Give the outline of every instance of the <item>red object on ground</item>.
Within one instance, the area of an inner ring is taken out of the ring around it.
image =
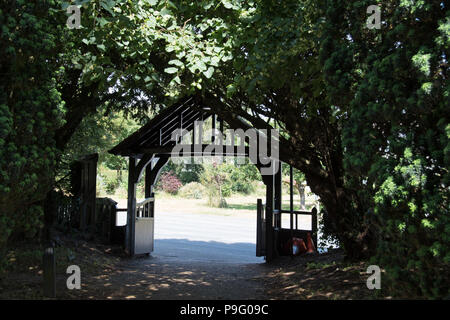
[[[307,235],[307,253],[314,253],[316,250],[314,243],[311,236],[310,232],[308,232]]]
[[[295,255],[299,255],[303,253],[307,252],[307,248],[303,239],[294,237],[293,239],[292,237],[292,254]]]

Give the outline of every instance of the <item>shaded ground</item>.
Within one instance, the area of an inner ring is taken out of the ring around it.
[[[267,299],[287,300],[296,299],[370,299],[383,298],[377,290],[372,291],[367,288],[366,281],[369,275],[365,272],[367,268],[367,264],[363,262],[357,263],[347,263],[343,261],[343,256],[341,250],[334,250],[333,252],[322,254],[305,255],[293,258],[289,257],[282,257],[272,264],[271,269],[266,275],[265,284],[265,292]]]
[[[273,264],[242,264],[211,261],[182,261],[169,256],[142,257],[131,260],[121,255],[120,247],[112,247],[79,240],[75,242],[71,241],[62,241],[67,248],[57,248],[58,264],[57,298],[62,299],[237,299],[353,299],[374,298],[373,292],[366,289],[364,269],[364,264],[347,265],[342,262],[341,252],[292,258],[285,256]],[[8,268],[10,272],[3,273],[0,279],[0,299],[42,299],[41,289],[42,273],[40,266],[39,247],[11,251],[8,259],[13,259]],[[72,263],[80,266],[82,271],[82,290],[67,290],[65,268]]]
[[[257,265],[244,265],[217,263],[204,263],[194,262],[174,264],[164,259],[149,257],[145,258],[125,261],[119,264],[115,270],[108,274],[91,277],[83,282],[82,291],[67,292],[67,298],[89,297],[104,299],[190,299],[196,300],[205,299],[264,299],[264,293],[263,284],[257,280],[263,268]]]

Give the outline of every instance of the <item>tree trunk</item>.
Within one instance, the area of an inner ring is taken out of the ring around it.
[[[305,186],[298,184],[298,189],[300,200],[300,210],[306,210],[306,206],[305,191]]]
[[[309,181],[307,177],[308,184],[313,192],[320,196],[321,201],[325,208],[327,216],[328,222],[335,231],[339,241],[345,252],[346,259],[355,261],[356,260],[366,259],[373,255],[376,243],[373,230],[374,226],[370,222],[365,219],[364,208],[353,208],[354,204],[351,200],[353,196],[353,192],[342,187],[334,189],[322,183],[315,181]]]

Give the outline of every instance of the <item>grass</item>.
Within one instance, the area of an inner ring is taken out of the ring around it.
[[[173,210],[182,213],[194,213],[205,214],[222,215],[226,216],[238,214],[245,215],[255,215],[257,207],[256,204],[258,198],[263,199],[265,198],[257,194],[245,195],[236,194],[226,198],[228,208],[216,208],[208,206],[208,199],[205,197],[201,199],[188,199],[162,192],[158,192],[155,196],[156,212],[167,212]],[[127,200],[123,196],[115,195],[110,197],[119,203],[118,208],[126,208],[127,204]],[[289,195],[283,195],[283,208],[289,209]],[[307,199],[307,208],[311,208],[313,204],[312,199]],[[294,199],[294,207],[297,211],[299,207],[299,200],[295,201]],[[138,201],[142,199],[139,197]]]
[[[326,262],[309,262],[306,264],[306,268],[307,270],[318,269],[322,269],[337,265],[336,264],[335,260],[330,263]]]

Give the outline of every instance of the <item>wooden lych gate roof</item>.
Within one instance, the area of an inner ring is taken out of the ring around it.
[[[194,108],[194,99],[190,98],[182,102],[173,105],[165,109],[153,118],[149,122],[109,151],[112,154],[124,156],[139,156],[145,153],[165,153],[173,148],[174,143],[171,139],[173,131],[181,128],[189,131],[193,129],[194,121],[205,120],[211,116],[211,113],[207,112],[206,108]]]
[[[215,129],[217,122],[217,127],[223,134],[224,130],[224,120],[219,118],[212,113],[211,109],[201,104],[193,98],[188,98],[165,109],[158,114],[145,125],[110,150],[109,153],[122,156],[129,156],[139,158],[146,154],[163,155],[170,155],[176,143],[181,143],[173,140],[172,135],[174,131],[182,129],[185,133],[192,132],[192,143],[188,146],[194,146],[194,137],[198,141],[195,125],[195,121],[205,121],[212,116],[212,128]],[[231,153],[225,149],[221,155],[248,156],[248,146],[245,146],[245,150],[244,154],[236,145],[233,152]],[[194,156],[196,155],[193,149],[189,154],[183,154]],[[202,145],[202,150],[204,149],[206,145]]]

